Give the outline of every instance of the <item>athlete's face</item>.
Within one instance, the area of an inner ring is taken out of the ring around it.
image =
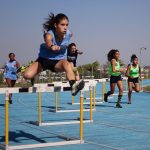
[[[133,64],[136,65],[138,64],[138,58],[136,58],[133,60]]]
[[[115,52],[114,56],[116,60],[118,60],[120,55],[120,53],[119,52]]]
[[[68,28],[68,25],[69,23],[67,19],[65,19],[61,20],[58,24],[55,25],[56,29],[56,31],[58,34],[65,35]]]
[[[71,53],[75,53],[76,50],[76,46],[72,46],[70,50],[71,50]]]
[[[13,54],[12,53],[9,57],[10,61],[16,60],[15,59],[15,55]]]

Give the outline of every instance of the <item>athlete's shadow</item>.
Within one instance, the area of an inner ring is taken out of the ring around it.
[[[128,102],[119,102],[122,104],[128,104]],[[110,103],[115,103],[116,104],[118,102],[107,102]]]
[[[45,143],[47,142],[31,134],[20,130],[16,130],[16,132],[12,131],[9,132],[9,141],[11,141],[17,143],[22,143],[22,141],[27,140],[31,140],[31,139],[41,143]],[[5,136],[1,136],[0,142],[5,142]]]
[[[107,105],[103,104],[98,104],[100,105],[96,104],[96,107],[108,107],[115,108],[115,106],[108,105],[106,104]]]
[[[42,106],[40,107],[47,108],[49,109],[49,112],[55,112],[56,108],[56,106]],[[64,107],[57,107],[58,110],[64,109]]]
[[[55,109],[56,107],[54,106],[40,106],[44,108]],[[65,108],[63,107],[57,107],[59,108]]]
[[[5,104],[0,104],[0,107],[5,107]]]
[[[97,104],[94,106],[99,107],[110,107],[114,108],[114,106],[108,105],[107,106],[107,102],[106,104]],[[90,105],[88,103],[87,105],[90,107]]]

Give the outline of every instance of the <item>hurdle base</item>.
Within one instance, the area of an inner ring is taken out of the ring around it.
[[[76,124],[80,124],[80,120],[78,121],[70,121],[66,122],[68,121],[64,122],[40,122],[42,123],[36,122],[32,122],[32,124],[39,126],[49,126],[62,125]],[[93,123],[93,120],[84,120],[83,123]]]
[[[102,100],[102,97],[95,97],[97,98],[92,98],[93,101],[94,99],[97,100]],[[88,100],[92,99],[88,97],[86,99],[86,97],[83,99]]]
[[[84,142],[84,140],[70,140],[72,141],[67,141],[53,142],[48,143],[34,144],[20,145],[16,146],[18,145],[14,146],[7,146],[9,145],[3,147],[6,147],[3,149],[8,150],[15,150],[26,149],[41,148],[47,147],[62,146],[68,145],[79,144],[83,144]]]
[[[95,104],[99,104],[104,103],[103,101],[96,101]],[[89,102],[85,102],[82,104],[86,104],[87,105],[91,103]],[[74,105],[80,105],[80,103],[74,103]]]
[[[72,112],[80,112],[80,110],[74,110],[76,109],[72,110],[58,110],[54,112],[59,113],[64,113],[67,112],[65,113]],[[89,112],[91,110],[89,109],[83,109],[83,112]],[[93,110],[92,108],[92,111],[96,111],[95,107]]]

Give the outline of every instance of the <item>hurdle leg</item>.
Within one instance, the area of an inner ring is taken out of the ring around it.
[[[72,105],[74,105],[74,96],[72,96]]]
[[[85,97],[87,98],[89,95],[89,91],[85,91],[86,95]]]
[[[59,111],[58,110],[58,92],[55,92],[55,112]]]
[[[85,142],[83,140],[83,103],[84,95],[83,91],[80,91],[80,143],[81,143]]]
[[[93,103],[92,90],[92,86],[90,86],[90,120],[92,123],[92,111]]]
[[[93,99],[94,105],[94,109],[96,109],[96,86],[93,86]]]
[[[41,107],[41,94],[40,89],[39,87],[38,96],[38,125],[41,125],[42,123],[42,115],[41,110],[42,112]]]
[[[102,99],[104,103],[104,94],[106,90],[105,87],[106,89],[105,85],[106,86],[105,82],[102,82]]]
[[[6,92],[5,106],[5,142],[6,150],[8,149],[9,141],[9,94],[10,93]]]

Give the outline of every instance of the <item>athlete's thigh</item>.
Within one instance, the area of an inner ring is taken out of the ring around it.
[[[25,74],[30,74],[28,75],[34,76],[42,71],[42,67],[40,63],[39,62],[35,62],[33,63],[26,69]]]
[[[12,87],[12,84],[11,79],[7,78],[6,77],[6,82],[8,86],[8,87]]]
[[[11,83],[13,88],[16,82],[16,80],[12,80]]]
[[[111,83],[110,85],[110,89],[113,94],[115,90],[116,83]]]
[[[128,90],[131,91],[132,91],[132,87],[133,83],[132,82],[128,82]]]
[[[117,83],[117,85],[119,90],[123,90],[123,81],[121,80],[120,79]]]
[[[139,83],[134,83],[135,87],[135,91],[140,91],[140,87]]]
[[[57,72],[61,72],[65,71],[65,68],[71,66],[68,61],[64,59],[65,60],[62,60],[58,61],[56,65],[55,66],[55,71]]]

